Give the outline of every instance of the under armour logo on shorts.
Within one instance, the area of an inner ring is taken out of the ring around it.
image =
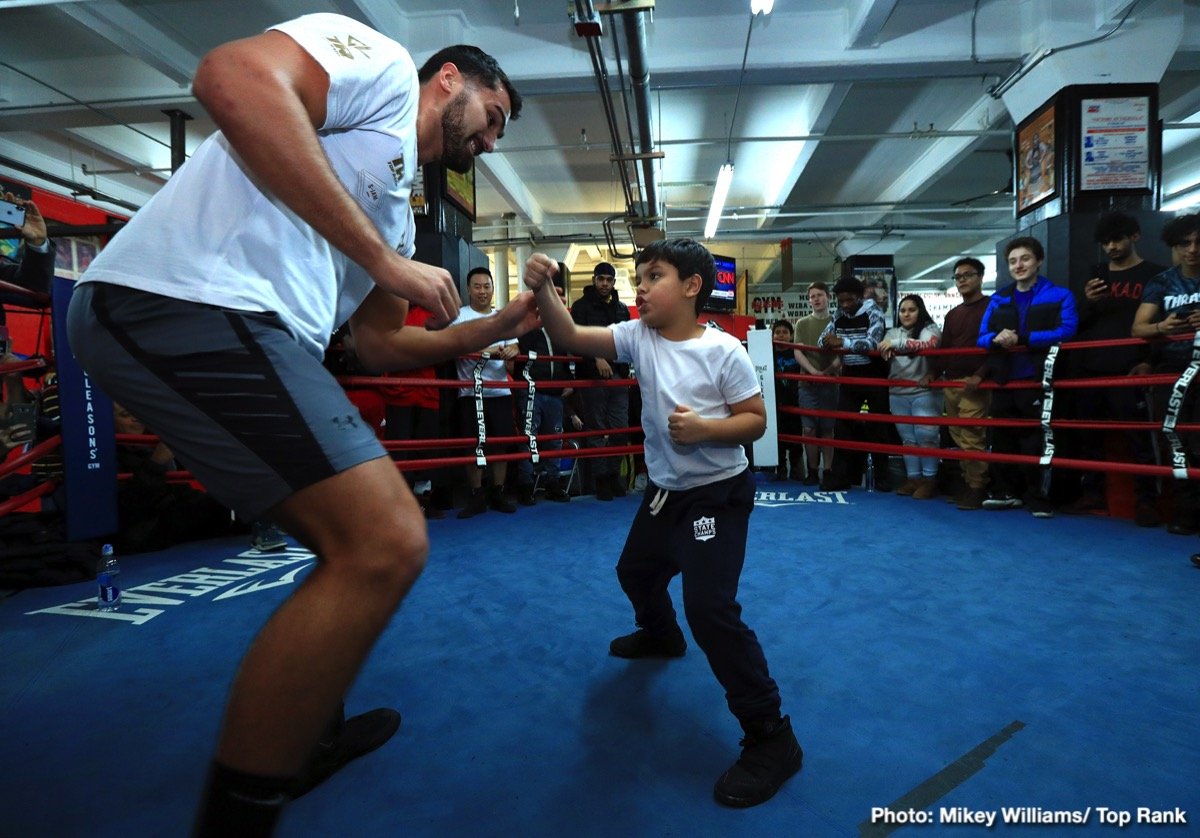
[[[693,522],[694,536],[695,540],[702,541],[712,540],[716,534],[715,517],[701,517]]]

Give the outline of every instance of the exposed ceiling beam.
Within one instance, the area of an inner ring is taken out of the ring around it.
[[[851,24],[848,41],[848,49],[860,49],[878,46],[883,28],[895,9],[899,0],[863,0]]]
[[[537,230],[541,228],[546,213],[504,157],[499,154],[489,154],[476,158],[477,169],[497,191],[502,199],[527,223]]]
[[[98,0],[87,4],[78,3],[61,6],[60,11],[107,39],[122,50],[136,56],[158,71],[182,86],[189,86],[200,59],[125,5],[114,0]]]

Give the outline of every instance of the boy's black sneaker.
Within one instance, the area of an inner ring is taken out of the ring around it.
[[[743,750],[737,762],[719,778],[714,788],[714,796],[718,803],[731,807],[744,808],[754,806],[769,800],[779,789],[785,781],[802,768],[803,752],[793,732],[788,715],[779,719],[744,723],[745,736],[740,743]]]
[[[291,797],[297,798],[312,790],[350,762],[382,746],[397,732],[401,723],[400,713],[393,709],[379,708],[346,720],[335,734],[329,735],[319,743],[305,768],[290,789]]]
[[[681,631],[677,627],[674,633],[663,635],[653,635],[641,629],[631,634],[616,638],[610,642],[610,655],[619,657],[633,659],[649,657],[681,657],[685,654],[687,643]]]

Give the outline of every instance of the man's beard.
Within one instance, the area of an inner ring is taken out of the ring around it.
[[[466,104],[466,88],[450,101],[442,117],[443,145],[442,162],[447,168],[460,173],[466,173],[471,170],[474,158],[464,126],[464,119]]]

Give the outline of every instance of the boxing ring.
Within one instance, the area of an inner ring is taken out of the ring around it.
[[[760,478],[739,599],[761,641],[807,757],[804,770],[769,803],[749,810],[724,810],[711,799],[712,782],[734,754],[740,733],[697,647],[676,661],[626,661],[607,656],[607,642],[633,622],[612,570],[641,495],[601,502],[587,495],[474,519],[430,521],[429,567],[379,641],[347,700],[352,707],[396,706],[405,720],[390,744],[352,764],[285,812],[280,836],[608,835],[880,835],[921,829],[911,819],[929,816],[939,835],[979,835],[963,813],[992,813],[1004,832],[1058,834],[1045,817],[1087,817],[1071,834],[1109,833],[1114,816],[1186,811],[1189,825],[1200,815],[1194,779],[1200,768],[1200,654],[1196,600],[1200,576],[1184,559],[1195,543],[1110,516],[1061,517],[1048,524],[1021,514],[961,514],[940,501],[918,503],[875,491],[823,492]],[[6,592],[0,612],[0,650],[7,664],[0,690],[7,730],[0,749],[4,835],[167,835],[185,832],[192,818],[231,676],[250,638],[315,562],[301,546],[261,554],[232,536],[121,558],[126,596],[121,612],[95,612],[92,582]],[[523,433],[504,439],[455,438],[387,443],[390,452],[460,447],[452,457],[398,461],[398,468],[417,471],[529,456],[523,452],[492,454],[489,446],[532,441]],[[1051,464],[1177,478],[1173,467],[1059,459]],[[632,446],[562,452],[575,458],[637,452]],[[1156,834],[1173,829],[1131,822],[1126,832]],[[71,435],[64,391],[64,438]],[[949,462],[962,452],[936,451]],[[375,386],[358,376],[348,386]]]

